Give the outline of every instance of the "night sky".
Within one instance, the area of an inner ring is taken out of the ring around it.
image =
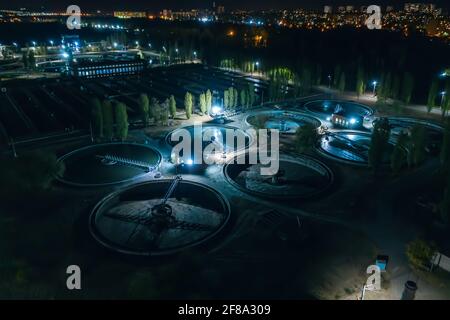
[[[132,9],[159,10],[165,8],[171,9],[192,8],[207,8],[212,6],[212,0],[162,0],[158,1],[150,0],[13,0],[0,0],[0,8],[4,8],[15,9],[20,7],[24,7],[32,9],[43,7],[47,9],[58,9],[62,10],[71,4],[76,4],[88,10],[97,9]],[[283,8],[320,8],[324,5],[332,5],[336,6],[349,4],[362,5],[378,4],[383,6],[388,5],[394,5],[398,7],[402,7],[404,2],[430,2],[424,0],[420,1],[376,0],[217,0],[216,5],[223,5],[229,9],[263,9],[274,8],[278,9]],[[430,1],[442,7],[450,7],[449,0],[435,0]]]

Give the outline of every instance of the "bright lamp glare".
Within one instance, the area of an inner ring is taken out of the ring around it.
[[[352,124],[352,125],[356,123],[356,119],[355,118],[351,118],[350,120],[350,124]]]
[[[188,159],[186,162],[187,165],[192,165],[193,164],[193,160],[192,159]]]
[[[211,110],[213,114],[215,114],[220,113],[222,109],[220,108],[222,107],[217,106],[213,106]]]

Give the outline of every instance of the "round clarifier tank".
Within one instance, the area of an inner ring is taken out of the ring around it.
[[[267,166],[260,163],[252,164],[249,154],[237,156],[224,167],[224,173],[227,180],[230,184],[244,192],[264,198],[278,199],[297,198],[303,199],[319,195],[327,190],[333,182],[333,173],[326,165],[318,160],[308,156],[302,155],[293,156],[283,155],[279,157],[279,165],[277,173],[268,174],[260,170]]]
[[[317,128],[321,125],[321,121],[315,118],[298,112],[286,111],[276,110],[278,111],[267,110],[269,111],[261,111],[253,113],[247,116],[246,123],[251,126],[259,128],[272,129],[276,129],[283,133],[291,134],[295,133],[298,128],[306,124],[310,124]]]
[[[144,182],[116,192],[109,195],[100,201],[91,212],[89,223],[89,229],[95,240],[105,247],[115,252],[136,256],[161,256],[177,253],[188,248],[206,244],[222,231],[230,217],[230,207],[228,201],[216,190],[206,185],[191,181],[183,180],[176,182],[173,188],[175,179]],[[170,189],[169,196],[165,198]]]
[[[402,133],[410,133],[412,129],[416,126],[421,126],[426,129],[427,141],[427,147],[430,149],[440,149],[441,144],[443,139],[444,129],[441,125],[428,120],[412,118],[404,117],[388,117],[389,124],[391,129],[391,134],[396,137]]]
[[[334,132],[329,132],[322,136],[319,141],[316,149],[320,154],[338,161],[358,165],[368,165],[368,160],[369,150],[371,143],[371,134],[357,131],[338,131]],[[382,160],[383,164],[388,164],[390,161],[390,157],[393,151],[395,143],[391,138],[388,142],[387,149]]]
[[[316,114],[322,118],[329,118],[333,114],[340,112],[344,112],[346,114],[353,114],[362,118],[372,116],[374,113],[373,109],[365,105],[358,103],[349,101],[335,100],[316,100],[314,101],[307,102],[304,106],[305,109],[310,112]]]
[[[92,145],[77,149],[61,157],[58,161],[63,163],[65,167],[65,172],[56,178],[61,181],[67,184],[78,186],[103,186],[129,182],[142,177],[146,175],[150,175],[156,172],[161,161],[161,154],[156,150],[145,145],[132,143],[107,143]]]
[[[177,129],[173,131],[166,136],[166,140],[169,145],[173,147],[182,142],[183,138],[178,141],[173,141],[174,138],[186,135],[190,139],[191,153],[191,159],[186,160],[196,163],[195,154],[195,143],[200,141],[202,152],[208,146],[212,144],[216,151],[221,150],[227,154],[240,152],[248,148],[253,142],[253,137],[242,129],[229,126],[205,124],[200,126],[188,126]]]

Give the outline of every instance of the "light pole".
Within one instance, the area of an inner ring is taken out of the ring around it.
[[[443,91],[440,93],[441,97],[441,110],[442,110],[444,106],[444,102],[446,94],[446,91]]]
[[[376,93],[376,89],[378,82],[377,81],[373,81],[372,83],[373,87],[373,95],[375,98]]]
[[[328,75],[328,81],[329,81],[328,86],[329,90],[331,88],[331,84],[332,76],[330,75]]]

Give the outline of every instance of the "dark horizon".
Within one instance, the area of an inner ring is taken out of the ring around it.
[[[0,9],[13,9],[26,8],[32,10],[40,9],[45,10],[63,10],[72,4],[76,4],[87,10],[148,10],[175,9],[173,10],[196,8],[212,8],[214,1],[196,0],[187,0],[182,2],[175,0],[166,0],[163,2],[158,1],[138,0],[131,1],[125,4],[120,0],[101,0],[93,2],[86,0],[79,0],[75,3],[72,1],[62,0],[64,1],[47,0],[38,2],[31,0],[19,0],[12,2],[10,1],[0,0]],[[404,1],[382,0],[375,1],[361,0],[284,0],[279,1],[267,0],[248,0],[244,2],[236,0],[220,0],[215,2],[216,6],[221,5],[225,6],[226,10],[244,9],[251,10],[276,9],[292,9],[296,8],[319,9],[326,5],[336,6],[349,5],[353,5],[358,6],[376,4],[383,6],[391,5],[397,8],[403,7],[404,3],[412,2],[435,3],[438,7],[449,8],[449,4],[447,0],[425,1]]]

